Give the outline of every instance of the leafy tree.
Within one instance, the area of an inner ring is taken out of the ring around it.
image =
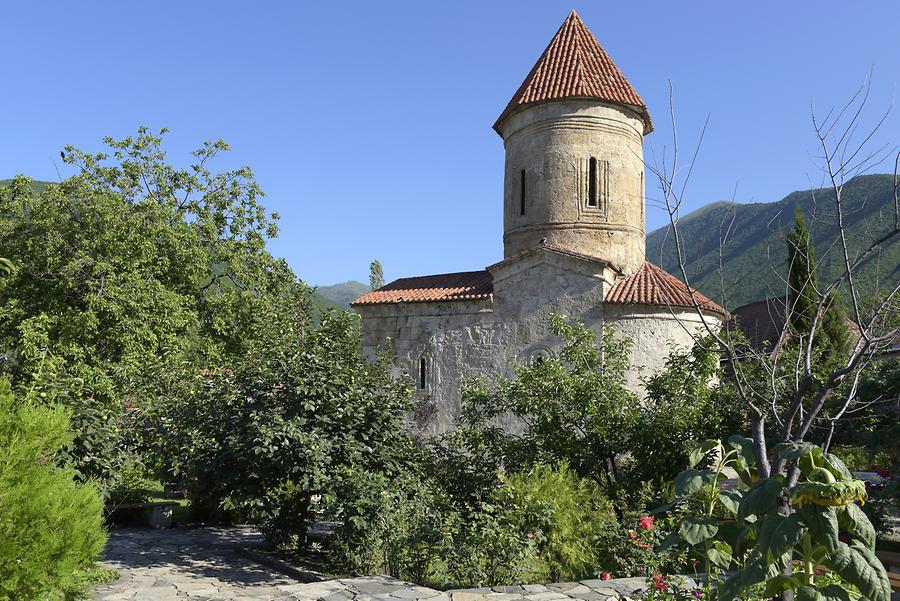
[[[671,348],[663,368],[644,380],[647,396],[628,448],[634,459],[635,477],[640,480],[661,483],[670,481],[682,470],[698,441],[719,437],[742,426],[743,412],[728,388],[718,355],[713,351],[709,340],[700,340],[691,349]]]
[[[480,448],[487,442],[502,464],[512,471],[522,471],[540,463],[549,464],[565,462],[581,477],[593,478],[605,486],[617,485],[620,476],[615,457],[626,450],[640,411],[637,396],[626,387],[625,373],[628,363],[628,342],[616,339],[611,329],[604,329],[601,354],[594,332],[583,325],[569,322],[560,315],[551,317],[551,331],[565,340],[560,356],[516,367],[516,378],[501,380],[495,389],[480,381],[472,381],[463,392],[463,428],[456,441],[466,448]],[[515,433],[496,424],[501,416],[511,416],[521,421],[521,433]]]
[[[314,499],[330,497],[346,475],[398,474],[406,469],[411,440],[403,419],[411,399],[408,382],[394,380],[384,362],[369,363],[359,352],[358,318],[346,312],[326,313],[318,330],[309,330],[304,319],[291,311],[272,310],[254,339],[259,341],[244,358],[186,380],[184,389],[162,401],[146,416],[157,456],[169,458],[167,469],[180,480],[193,498],[206,501],[207,505],[259,523],[274,542],[293,549],[305,543],[307,526],[317,507]]]
[[[370,288],[373,290],[380,288],[384,285],[383,269],[381,263],[376,259],[370,264],[370,277],[369,275]]]
[[[67,146],[62,158],[79,169],[74,177],[36,192],[22,176],[0,190],[0,244],[18,268],[0,281],[0,337],[7,359],[0,368],[20,391],[33,391],[70,408],[76,436],[68,453],[80,475],[110,481],[134,455],[134,441],[128,438],[136,412],[167,393],[174,373],[199,370],[248,351],[249,335],[266,315],[265,309],[279,304],[306,315],[308,292],[284,263],[265,252],[265,241],[276,234],[277,215],[268,215],[259,202],[262,194],[248,167],[214,173],[209,165],[229,147],[222,141],[204,143],[186,169],[169,164],[162,145],[165,129],[157,135],[142,127],[134,137],[104,140],[109,151],[92,154]]]

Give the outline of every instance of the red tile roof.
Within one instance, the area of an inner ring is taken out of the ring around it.
[[[395,303],[438,302],[483,299],[490,298],[493,291],[491,274],[485,270],[464,272],[405,278],[396,280],[376,290],[357,298],[351,305],[365,305]]]
[[[544,249],[552,251],[572,257],[592,262],[602,263],[621,273],[618,267],[614,265],[607,260],[600,257],[571,250],[567,248],[548,243],[544,243],[519,252],[492,265],[488,266],[488,270],[516,261],[522,257]]]
[[[627,105],[637,110],[645,123],[645,134],[653,130],[649,112],[644,102],[581,20],[573,9],[494,125],[495,130],[499,123],[522,106],[546,101],[570,98],[587,98]]]
[[[687,285],[659,267],[649,262],[645,262],[638,270],[615,284],[606,296],[605,303],[657,305],[662,306],[687,307],[694,307]],[[699,292],[694,289],[694,297],[701,308],[727,316],[726,310]]]

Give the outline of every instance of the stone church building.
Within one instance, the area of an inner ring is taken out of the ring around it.
[[[573,10],[494,124],[505,146],[503,260],[478,271],[412,277],[396,280],[355,300],[351,305],[362,316],[363,352],[372,357],[381,346],[396,354],[397,369],[409,374],[417,384],[417,426],[433,434],[452,428],[459,409],[461,380],[477,375],[492,380],[511,373],[513,364],[543,360],[557,352],[562,341],[549,333],[549,315],[559,313],[578,319],[599,333],[605,324],[633,342],[629,384],[639,391],[640,379],[661,367],[672,343],[690,346],[690,333],[702,327],[686,284],[645,260],[645,180],[642,142],[653,127],[647,106]],[[720,324],[725,311],[697,291],[693,296],[710,322]]]

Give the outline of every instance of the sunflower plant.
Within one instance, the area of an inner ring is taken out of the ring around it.
[[[676,480],[676,503],[687,509],[697,506],[691,499],[708,487],[719,487],[724,464],[735,469],[741,483],[724,498],[718,497],[723,508],[737,508],[716,519],[715,512],[707,510],[703,516],[688,515],[684,518],[681,539],[691,545],[701,545],[708,552],[725,543],[732,552],[729,563],[738,569],[718,587],[717,596],[720,601],[731,601],[742,598],[750,589],[763,585],[767,599],[792,589],[796,601],[849,601],[861,597],[873,601],[890,601],[891,589],[885,569],[875,555],[875,530],[861,508],[867,496],[864,483],[854,478],[840,459],[809,443],[777,445],[769,455],[784,460],[785,471],[770,478],[758,478],[752,460],[752,448],[748,439],[732,436],[725,444],[706,441],[692,456],[692,463],[699,463],[698,458],[718,450],[720,460],[716,469],[687,469]],[[817,577],[824,572],[834,574],[834,579]],[[723,519],[736,528],[723,528]],[[694,523],[705,524],[704,528],[691,528]]]

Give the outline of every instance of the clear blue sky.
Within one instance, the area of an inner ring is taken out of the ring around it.
[[[170,158],[186,162],[189,150],[207,138],[224,138],[234,148],[221,168],[248,163],[267,194],[266,206],[281,213],[281,237],[270,244],[308,283],[321,284],[367,278],[369,261],[380,258],[387,278],[481,268],[502,257],[501,199],[503,148],[491,125],[570,10],[574,7],[647,103],[658,129],[646,139],[645,153],[669,143],[667,80],[674,81],[682,143],[689,143],[709,113],[710,125],[693,182],[690,209],[731,196],[736,184],[738,201],[772,201],[819,181],[811,158],[816,149],[809,118],[811,101],[824,110],[847,99],[873,68],[872,108],[886,108],[900,79],[900,1],[608,2],[530,0],[430,2],[306,2],[14,2],[4,6],[0,41],[3,75],[0,109],[0,179],[22,172],[37,179],[56,180],[59,150],[67,143],[96,151],[103,135],[126,136],[140,124],[170,128]],[[879,140],[900,142],[900,107],[888,119]],[[665,215],[650,207],[648,228],[662,226]]]

